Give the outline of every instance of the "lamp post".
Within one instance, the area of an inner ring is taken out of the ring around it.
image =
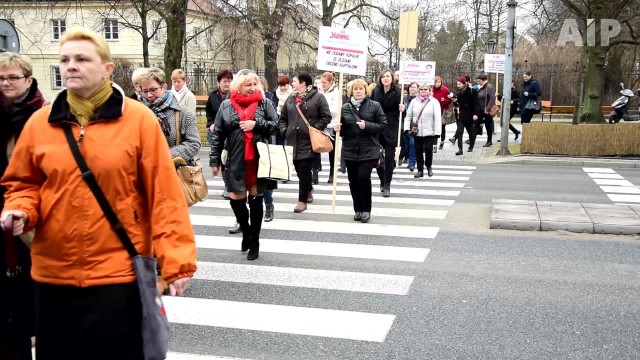
[[[511,88],[513,68],[513,51],[515,27],[515,11],[518,3],[514,0],[510,0],[506,3],[508,8],[507,15],[507,30],[505,46],[505,68],[503,82],[503,99],[502,106],[501,137],[500,148],[497,155],[510,155],[508,144],[509,129],[511,106]]]

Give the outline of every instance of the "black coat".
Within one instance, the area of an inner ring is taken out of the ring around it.
[[[312,151],[311,142],[309,135],[309,130],[303,119],[299,115],[295,96],[290,96],[286,101],[280,115],[279,124],[280,134],[286,137],[287,145],[293,146],[294,160],[310,159],[319,155]],[[301,104],[300,108],[310,125],[319,130],[325,130],[332,118],[328,103],[324,95],[313,88],[307,95]]]
[[[458,90],[454,104],[459,110],[459,116],[458,120],[464,122],[472,122],[476,107],[475,103],[476,101],[476,96],[471,88],[465,86],[463,90]]]
[[[530,100],[534,100],[538,98],[542,95],[542,91],[540,85],[537,80],[531,79],[527,82],[523,82],[521,89],[520,96],[520,100],[519,104],[521,113],[528,113],[524,109],[527,104]],[[528,96],[524,96],[524,92],[528,92]]]
[[[399,109],[401,93],[400,88],[397,86],[392,87],[389,91],[385,93],[383,85],[379,82],[372,92],[371,99],[379,103],[383,110],[387,119],[387,125],[382,134],[380,141],[383,146],[391,146],[395,147],[397,145],[398,135],[399,117],[400,113]]]
[[[35,335],[35,322],[34,283],[30,276],[31,262],[29,248],[18,238],[14,239],[17,246],[16,254],[18,265],[22,268],[22,272],[16,277],[10,279],[6,277],[7,265],[7,257],[4,238],[0,238],[0,294],[4,294],[0,298],[0,339],[7,340],[18,338],[25,339]],[[0,141],[0,178],[4,173],[8,165],[7,145],[13,138],[18,139],[27,121],[33,113],[43,106],[44,100],[37,86],[37,81],[33,79],[32,84],[25,99],[20,104],[14,104],[7,114],[0,114]],[[4,195],[6,188],[0,185],[0,209],[4,208]],[[8,320],[9,316],[12,320],[10,325]]]
[[[240,129],[238,114],[232,105],[230,100],[224,100],[220,106],[215,119],[215,129],[213,133],[213,142],[211,147],[210,160],[210,166],[220,166],[221,162],[221,154],[226,141],[228,153],[228,158],[225,168],[225,181],[228,192],[241,193],[247,191],[245,180],[244,167],[244,132]],[[277,133],[277,116],[276,111],[269,99],[263,99],[255,112],[255,118],[256,124],[253,130],[254,135],[253,140],[256,155],[259,157],[256,142],[266,142],[273,135]],[[260,180],[258,185],[265,185],[265,181]]]
[[[342,122],[340,134],[343,138],[342,151],[342,158],[346,161],[360,161],[378,159],[379,155],[379,135],[384,132],[387,125],[386,117],[379,103],[375,101],[365,98],[358,111],[351,103],[345,103],[341,109]],[[359,117],[365,122],[365,129],[360,129],[356,122],[358,121],[353,112],[357,112]]]
[[[214,123],[218,110],[220,106],[224,100],[229,99],[230,93],[227,93],[224,97],[224,99],[221,98],[220,93],[218,88],[210,93],[205,107],[207,121],[206,124],[207,130]]]

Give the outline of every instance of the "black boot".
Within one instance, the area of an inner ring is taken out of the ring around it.
[[[274,216],[274,207],[273,203],[269,204],[266,204],[265,207],[265,213],[264,220],[265,222],[269,222],[273,220]]]
[[[243,233],[243,237],[241,245],[241,251],[244,252],[248,250],[250,246],[251,240],[251,234],[249,222],[249,212],[246,205],[246,199],[241,199],[237,200],[231,199],[230,202],[231,207],[236,217],[236,219]]]
[[[263,198],[260,194],[260,196],[250,196],[249,199],[250,219],[251,219],[250,231],[251,235],[251,241],[249,245],[249,251],[247,257],[248,260],[256,260],[259,256],[259,239],[263,217]]]
[[[316,185],[319,184],[319,180],[318,175],[319,170],[317,169],[312,169],[312,184]]]
[[[433,176],[433,172],[431,167],[428,167],[427,170],[428,176],[431,177]]]

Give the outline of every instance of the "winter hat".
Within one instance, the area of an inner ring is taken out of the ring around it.
[[[466,81],[467,83],[465,76],[460,76],[457,81],[463,84],[464,85],[466,85]]]

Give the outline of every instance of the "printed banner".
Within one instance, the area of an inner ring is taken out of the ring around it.
[[[505,54],[484,54],[484,73],[500,73],[504,74],[505,68]]]
[[[317,69],[322,70],[364,76],[366,71],[368,52],[368,32],[359,30],[321,26],[319,30],[319,42],[317,60]]]
[[[407,61],[401,63],[400,82],[403,85],[415,82],[421,85],[423,84],[434,85],[436,68],[436,62],[432,61]]]

